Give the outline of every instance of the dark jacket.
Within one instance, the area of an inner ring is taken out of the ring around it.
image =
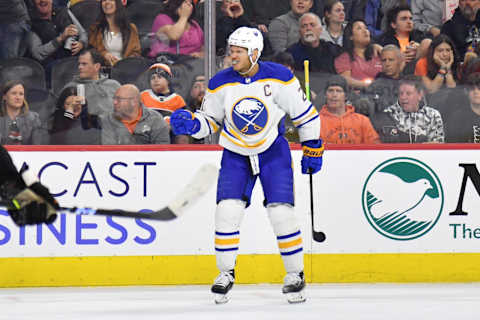
[[[391,44],[395,45],[400,48],[400,44],[394,33],[392,31],[388,31],[379,36],[376,42],[382,46],[385,46]],[[409,38],[409,42],[412,41],[419,43],[423,40],[429,37],[423,32],[415,29],[410,33]]]
[[[91,115],[88,113],[88,109],[84,107],[78,119],[73,119],[66,116],[63,109],[57,109],[54,114],[50,131],[50,144],[55,145],[100,145],[100,130],[97,116]]]
[[[454,13],[451,19],[444,24],[441,30],[441,33],[445,34],[451,38],[457,50],[459,57],[463,60],[464,56],[467,51],[467,48],[472,45],[474,47],[476,46],[478,41],[480,41],[480,14],[477,13],[476,19],[473,22],[466,19],[461,12],[459,8],[457,8]]]
[[[335,74],[334,60],[341,52],[341,47],[333,43],[320,40],[320,45],[315,48],[306,45],[299,41],[287,49],[287,52],[291,53],[295,62],[295,70],[304,71],[304,60],[310,60],[310,72],[325,72]]]

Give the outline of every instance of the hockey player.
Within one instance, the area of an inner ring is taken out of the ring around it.
[[[316,173],[321,169],[323,148],[322,142],[319,137],[320,123],[318,112],[307,98],[298,81],[285,66],[269,62],[258,62],[263,48],[263,40],[260,30],[241,26],[228,37],[229,52],[233,66],[221,71],[210,80],[201,110],[193,114],[186,110],[176,110],[171,117],[171,126],[176,134],[188,134],[200,139],[221,129],[219,142],[224,148],[217,188],[217,207],[215,215],[215,246],[217,265],[220,272],[211,289],[215,295],[215,303],[224,303],[228,301],[228,292],[232,288],[235,277],[234,268],[239,245],[239,231],[245,208],[249,206],[252,190],[258,177],[263,187],[266,206],[287,274],[284,280],[283,292],[291,303],[305,301],[304,289],[305,285],[303,269],[303,250],[301,233],[294,214],[294,198],[292,161],[288,143],[283,136],[285,131],[284,122],[285,114],[289,114],[299,132],[299,136],[303,146],[302,173]]]
[[[26,167],[19,173],[14,165],[10,156],[4,147],[0,145],[0,195],[3,201],[12,202],[8,209],[9,214],[16,225],[20,226],[45,223],[49,224],[55,221],[59,207],[57,202],[50,193],[48,189],[38,181],[37,177]]]

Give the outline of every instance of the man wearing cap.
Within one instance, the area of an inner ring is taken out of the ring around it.
[[[320,111],[321,127],[320,137],[327,143],[338,144],[372,144],[381,143],[377,133],[374,129],[368,117],[355,112],[355,108],[351,105],[347,105],[347,82],[342,76],[334,75],[329,79],[325,90],[326,96],[326,103]]]
[[[149,69],[149,73],[150,89],[144,90],[141,94],[141,101],[146,107],[157,111],[162,114],[162,115],[169,124],[170,116],[175,110],[186,107],[184,99],[170,88],[170,80],[172,76],[171,68],[167,65],[162,63],[154,63]],[[172,143],[189,143],[188,136],[184,135],[172,136]]]

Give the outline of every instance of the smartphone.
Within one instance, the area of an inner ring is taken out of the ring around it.
[[[81,104],[84,105],[86,101],[85,100],[85,85],[83,84],[77,84],[77,96],[81,97]]]

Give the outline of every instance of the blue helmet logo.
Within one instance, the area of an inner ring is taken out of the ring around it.
[[[252,97],[249,97],[240,99],[234,106],[232,112],[232,119],[234,124],[239,131],[246,135],[253,135],[258,133],[262,131],[266,125],[268,118],[268,111],[263,102],[256,98]]]

